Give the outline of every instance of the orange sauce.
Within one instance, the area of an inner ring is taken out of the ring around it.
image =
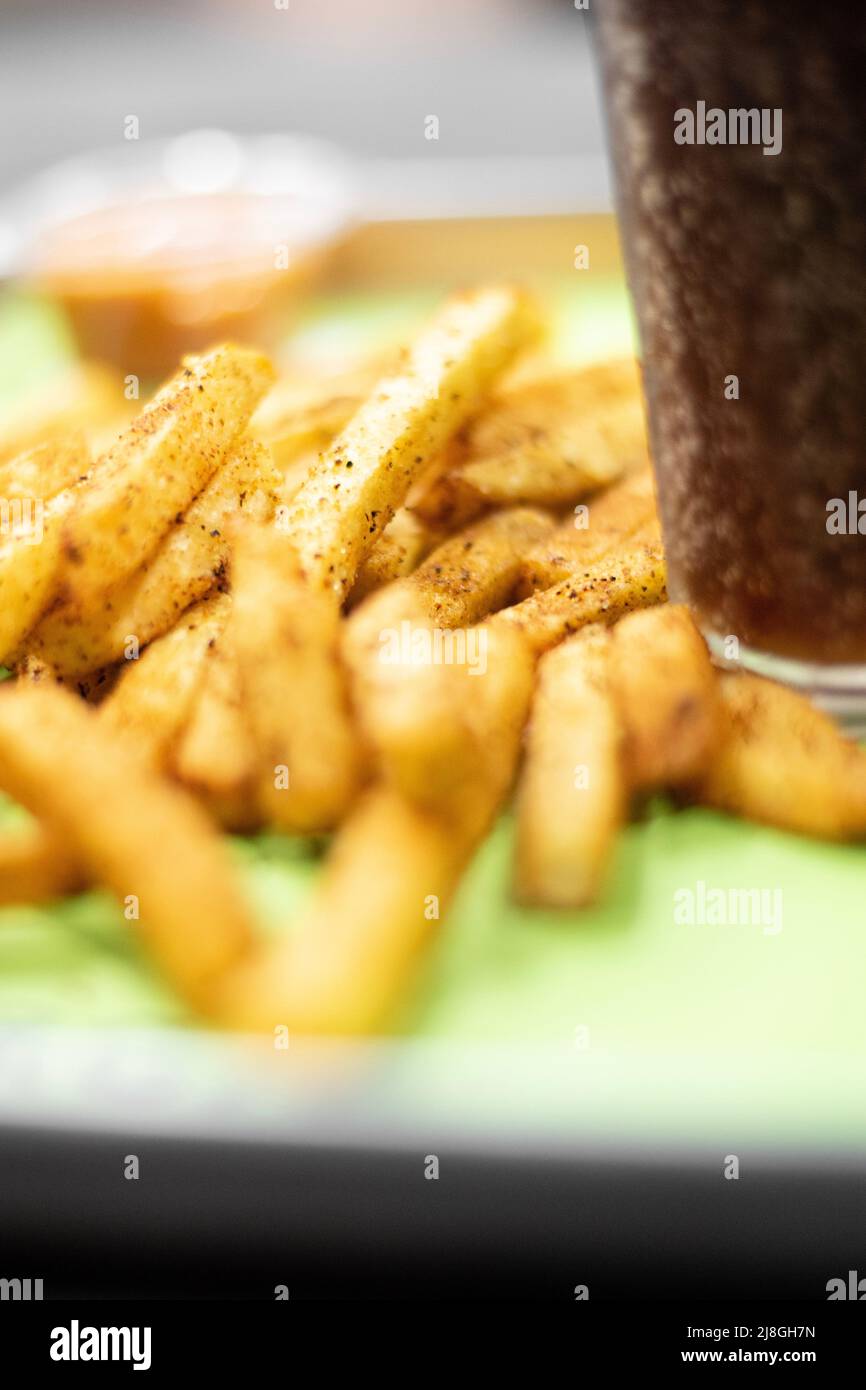
[[[284,331],[292,308],[320,273],[329,247],[304,238],[302,213],[297,200],[266,195],[229,193],[155,198],[118,204],[76,217],[43,232],[31,251],[30,283],[57,301],[68,315],[83,356],[108,361],[122,372],[148,380],[168,375],[185,352],[198,350],[226,338],[273,346]]]

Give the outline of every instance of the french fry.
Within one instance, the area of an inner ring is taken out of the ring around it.
[[[467,526],[491,509],[492,504],[469,484],[463,482],[460,467],[465,455],[465,448],[458,433],[442,450],[409,489],[406,499],[406,508],[425,523],[445,532],[456,531]]]
[[[525,382],[498,393],[466,428],[462,436],[463,460],[433,486],[434,510],[441,515],[449,487],[466,506],[466,496],[473,493],[488,505],[527,504],[556,507],[567,506],[624,474],[647,464],[648,456],[638,369],[633,359],[623,359],[544,379]],[[421,515],[430,516],[431,501],[415,503]]]
[[[369,554],[360,566],[346,604],[350,611],[371,594],[393,581],[411,574],[443,538],[441,531],[423,521],[403,506],[397,511]]]
[[[250,831],[260,819],[255,802],[256,748],[245,719],[238,665],[228,633],[224,631],[208,652],[205,668],[188,724],[174,755],[174,771],[179,780],[203,801],[221,825],[230,830]]]
[[[48,831],[37,822],[0,831],[0,906],[42,904],[78,891],[84,884],[84,875],[61,837]]]
[[[82,429],[87,430],[98,429],[122,410],[124,403],[122,380],[107,368],[94,362],[81,362],[61,372],[49,382],[47,389],[28,394],[15,409],[5,409],[0,435],[0,461],[6,462],[32,448]]]
[[[293,402],[291,397],[280,396],[276,390],[268,395],[253,417],[250,426],[251,433],[270,447],[275,463],[282,473],[289,471],[300,457],[313,456],[330,445],[333,439],[348,422],[362,403],[364,395],[341,393],[307,402]]]
[[[664,602],[666,598],[666,568],[661,540],[633,542],[626,550],[600,559],[573,574],[566,580],[494,615],[490,622],[491,628],[509,628],[520,632],[533,651],[540,654],[581,628],[593,622],[612,623],[631,610]]]
[[[517,292],[505,286],[453,297],[409,350],[402,373],[383,380],[336,439],[288,507],[287,529],[297,543],[302,567],[312,582],[332,590],[340,601],[348,594],[360,565],[408,493],[409,486],[475,408],[492,381],[530,337],[535,327],[529,303]]]
[[[595,900],[602,888],[616,839],[624,819],[627,798],[620,751],[620,727],[609,687],[610,636],[606,628],[592,626],[547,653],[539,663],[538,682],[528,729],[526,756],[518,795],[515,864],[515,893],[520,902],[530,905],[578,908]]]
[[[276,464],[282,473],[292,470],[299,457],[313,455],[326,448],[351,418],[380,379],[399,369],[401,354],[395,350],[371,354],[343,370],[324,375],[320,371],[310,375],[291,375],[278,381],[259,404],[250,422],[250,433],[270,447]]]
[[[346,627],[344,647],[350,655],[379,650],[381,634],[400,628],[401,620],[423,613],[424,619],[443,629],[471,625],[510,600],[527,550],[552,528],[549,515],[537,509],[515,508],[495,513],[442,542],[413,573],[381,589],[353,614]]]
[[[651,538],[658,525],[655,504],[653,477],[650,469],[643,469],[629,475],[575,509],[580,515],[571,515],[528,551],[516,595],[521,599],[567,579],[569,575],[622,548],[637,539]]]
[[[611,685],[623,726],[625,764],[631,788],[640,791],[688,785],[707,771],[721,734],[721,709],[717,678],[704,642],[685,606],[663,605],[630,613],[613,627],[610,660]]]
[[[25,518],[25,523],[0,541],[0,664],[6,664],[13,656],[20,642],[38,620],[56,591],[60,574],[63,523],[73,507],[75,489],[67,489]]]
[[[112,690],[120,671],[114,667],[103,668],[85,676],[69,677],[58,674],[56,670],[40,657],[32,654],[26,654],[17,667],[16,674],[21,682],[43,682],[64,687],[75,692],[89,704],[98,705]]]
[[[259,802],[264,818],[285,829],[304,832],[327,830],[339,822],[357,791],[360,773],[358,740],[350,719],[345,679],[338,658],[339,613],[329,592],[311,583],[301,568],[291,540],[274,525],[253,526],[238,527],[233,565],[234,599],[230,638],[237,656],[247,716],[257,749]]]
[[[402,584],[423,599],[429,617],[439,626],[452,628],[474,622],[510,601],[528,549],[551,530],[552,522],[549,514],[539,509],[516,507],[494,513],[444,541],[431,554]]]
[[[97,465],[89,488],[82,490],[65,529],[64,546],[69,568],[67,578],[70,601],[82,606],[132,574],[154,553],[166,532],[211,478],[243,431],[257,402],[273,381],[273,370],[267,359],[253,350],[227,345],[200,357],[188,357],[179,373],[168,382]]]
[[[470,813],[479,784],[486,785],[490,761],[504,756],[501,751],[513,733],[512,724],[521,729],[532,689],[533,660],[519,634],[484,623],[454,636],[449,630],[432,630],[421,609],[408,621],[412,631],[412,644],[389,659],[370,660],[355,667],[354,699],[362,729],[384,779],[414,804],[455,817]]]
[[[274,509],[277,478],[268,454],[258,442],[243,440],[235,449],[138,573],[91,603],[83,613],[76,604],[59,602],[28,637],[27,651],[48,661],[62,676],[79,676],[122,659],[133,640],[140,648],[170,629],[184,611],[218,585],[225,584],[230,553],[228,534],[231,518],[244,514],[264,521]]]
[[[192,1005],[205,1008],[216,977],[238,961],[253,937],[250,919],[229,858],[207,819],[191,799],[147,768],[123,740],[112,734],[84,704],[59,688],[39,684],[0,689],[0,786],[42,821],[71,851],[91,879],[110,888],[124,906],[139,904],[141,937],[166,976]]]
[[[366,794],[339,833],[312,902],[290,932],[271,942],[265,942],[216,984],[212,1012],[220,1023],[236,1029],[271,1032],[281,1024],[293,1033],[335,1036],[370,1032],[386,1023],[427,941],[439,925],[436,918],[445,911],[471,852],[471,843],[441,821],[409,806],[390,790],[378,788]]]
[[[343,630],[342,655],[352,675],[353,703],[366,740],[395,784],[420,804],[440,803],[444,778],[449,785],[458,755],[448,744],[461,748],[466,735],[467,705],[473,705],[488,674],[489,630],[476,621],[506,601],[519,574],[525,550],[551,525],[548,515],[533,509],[517,508],[492,515],[446,541],[410,576],[376,593],[350,617]],[[424,753],[431,740],[434,753]]]
[[[281,470],[277,472],[281,474],[277,489],[278,501],[281,507],[285,507],[294,497],[318,464],[319,460],[319,452],[300,454]]]
[[[159,768],[163,767],[191,711],[209,651],[223,629],[232,603],[227,595],[218,595],[197,604],[185,614],[174,628],[151,644],[137,659],[129,662],[109,695],[99,707],[97,718],[106,728],[130,743],[142,759]]]
[[[469,794],[462,798],[453,816],[438,816],[414,807],[392,790],[379,786],[366,794],[338,834],[313,900],[292,932],[262,945],[217,983],[213,1006],[217,1019],[234,1028],[272,1032],[280,1024],[299,1034],[366,1034],[387,1024],[415,969],[419,955],[451,901],[455,889],[479,839],[485,833],[510,784],[519,750],[524,708],[531,683],[528,652],[510,633],[501,643],[501,659],[480,703],[484,708],[463,752],[473,763],[466,771]],[[487,719],[492,743],[477,738],[482,719]],[[508,659],[523,653],[528,664]]]
[[[34,498],[45,502],[85,479],[91,467],[91,458],[83,432],[79,431],[61,437],[49,439],[19,455],[0,463],[0,499],[8,502],[13,499]]]
[[[866,832],[866,752],[844,737],[832,719],[794,691],[770,681],[744,673],[727,673],[719,676],[724,715],[723,734],[708,771],[696,793],[701,802],[746,818],[802,834],[835,840],[863,837]]]
[[[473,839],[480,837],[489,827],[493,814],[513,784],[534,683],[535,661],[529,646],[518,633],[495,630],[489,622],[479,625],[479,635],[484,634],[486,671],[478,682],[483,688],[463,710],[461,724],[465,731],[458,754],[458,767],[452,770],[450,790],[443,778],[444,794],[437,802],[453,824],[466,825]],[[455,697],[459,688],[456,682],[451,686]]]

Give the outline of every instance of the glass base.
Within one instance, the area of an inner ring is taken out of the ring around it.
[[[727,670],[744,670],[787,685],[808,697],[815,704],[834,718],[851,738],[866,739],[866,665],[829,665],[802,661],[764,653],[740,644],[738,658],[732,659],[726,655],[725,648],[730,645],[730,640],[704,630],[704,636],[716,665]]]

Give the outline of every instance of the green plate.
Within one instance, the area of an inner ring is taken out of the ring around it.
[[[807,841],[702,810],[678,811],[659,801],[622,838],[604,902],[580,914],[524,910],[509,901],[512,824],[506,815],[483,847],[397,1021],[402,1061],[377,1083],[377,1114],[383,1119],[437,1114],[459,1125],[535,1133],[697,1140],[730,1119],[763,1139],[856,1148],[866,1136],[862,1089],[866,1041],[866,907],[866,849]],[[172,1033],[171,1069],[177,1077],[177,1047],[187,1045],[189,1091],[224,1064],[224,1045],[202,1031],[154,974],[119,911],[103,894],[89,894],[55,907],[0,910],[0,1025],[11,1025],[3,1036],[41,1038],[41,1105],[62,1094],[88,1105],[74,1039],[118,1056],[134,1029],[139,1042],[124,1055],[142,1057],[141,1039]],[[619,281],[597,278],[587,286],[551,285],[556,341],[563,361],[585,361],[630,349],[632,330],[624,288]],[[232,842],[266,931],[287,930],[318,869],[315,846],[265,835]],[[63,364],[71,352],[62,327],[44,307],[11,298],[0,309],[0,408]],[[425,310],[435,294],[320,300],[299,330],[303,347],[326,355],[331,345],[385,341]],[[771,926],[684,925],[677,920],[678,893],[765,889],[778,910]],[[262,1090],[262,1114],[274,1099]]]

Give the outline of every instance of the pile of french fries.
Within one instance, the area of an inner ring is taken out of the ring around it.
[[[478,843],[516,792],[515,894],[528,906],[580,908],[602,893],[621,827],[646,795],[660,791],[802,833],[842,839],[866,832],[866,755],[803,698],[759,678],[716,671],[687,610],[666,602],[665,565],[644,430],[637,366],[631,360],[554,373],[539,354],[539,312],[523,293],[505,285],[451,297],[403,353],[318,383],[279,382],[260,353],[230,344],[189,360],[136,417],[113,431],[95,422],[110,442],[92,457],[84,419],[58,414],[23,454],[0,448],[0,497],[22,503],[0,547],[0,769],[0,789],[32,815],[0,835],[0,904],[43,902],[99,884],[113,891],[148,953],[193,1009],[219,1026],[345,1035],[387,1027],[428,937],[437,931]],[[281,935],[259,933],[223,834],[267,826],[292,835],[335,833],[319,882],[301,916]]]

